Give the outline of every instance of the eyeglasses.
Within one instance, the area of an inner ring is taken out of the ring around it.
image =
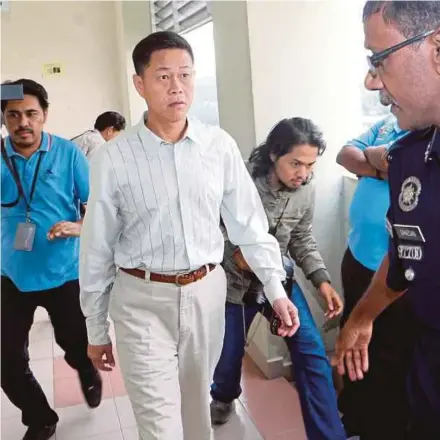
[[[369,71],[374,77],[377,73],[377,69],[384,60],[389,56],[395,52],[409,45],[422,40],[435,32],[437,30],[431,30],[423,33],[410,38],[389,48],[382,51],[374,54],[370,56],[367,56],[367,60],[369,68]]]

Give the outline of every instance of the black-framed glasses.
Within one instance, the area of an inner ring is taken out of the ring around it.
[[[377,74],[377,69],[384,60],[389,56],[399,50],[409,45],[422,40],[437,31],[434,29],[415,36],[408,39],[391,47],[380,52],[374,54],[370,56],[367,56],[367,60],[370,72],[373,76]]]

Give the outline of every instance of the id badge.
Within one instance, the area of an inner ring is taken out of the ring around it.
[[[36,229],[36,225],[27,221],[26,223],[19,223],[17,229],[14,244],[14,249],[18,250],[27,251],[32,251],[33,247]]]

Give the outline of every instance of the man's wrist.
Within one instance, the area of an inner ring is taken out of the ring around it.
[[[87,327],[88,341],[90,345],[98,346],[101,345],[107,345],[111,343],[111,339],[109,335],[109,324],[107,321],[103,324],[95,324],[87,323]]]
[[[321,287],[323,283],[328,282],[326,283],[331,283],[330,275],[326,269],[319,269],[309,274],[309,278],[315,288],[319,290]]]
[[[350,319],[359,325],[363,325],[368,324],[374,321],[377,317],[374,311],[368,301],[368,295],[360,300],[353,310]]]
[[[272,277],[269,282],[264,285],[264,292],[267,298],[272,306],[276,300],[283,298],[288,298],[285,290],[280,279],[276,277]]]

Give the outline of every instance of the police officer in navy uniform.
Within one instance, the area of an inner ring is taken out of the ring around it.
[[[388,94],[400,127],[413,132],[397,142],[388,152],[390,195],[391,203],[387,218],[390,241],[388,253],[374,277],[371,285],[350,316],[337,341],[334,362],[341,374],[347,372],[351,380],[361,380],[368,369],[368,345],[370,341],[373,321],[381,312],[402,295],[407,295],[414,311],[417,328],[417,339],[408,381],[408,394],[411,407],[411,420],[405,440],[440,439],[440,170],[440,26],[440,1],[372,1],[365,4],[363,16],[366,48],[374,53],[368,57],[370,68],[365,81],[366,88]]]

